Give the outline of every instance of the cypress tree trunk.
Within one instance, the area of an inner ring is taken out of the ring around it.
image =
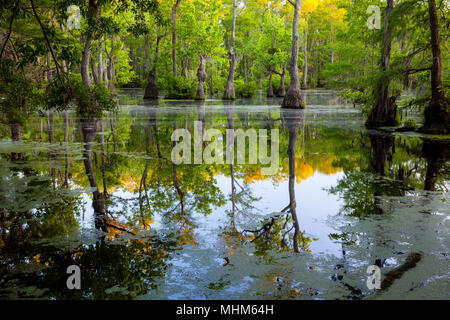
[[[309,88],[308,87],[307,79],[308,73],[308,58],[307,53],[308,35],[308,21],[306,17],[306,26],[305,35],[304,52],[304,56],[303,81],[302,87],[305,89]]]
[[[226,99],[234,100],[235,98],[234,80],[234,76],[236,64],[236,57],[234,51],[234,38],[235,34],[236,12],[236,0],[233,0],[233,8],[232,29],[230,47],[228,54],[229,62],[230,65],[228,77],[223,98]]]
[[[366,122],[366,126],[368,127],[393,126],[397,124],[397,112],[396,97],[390,96],[389,87],[390,80],[387,76],[383,75],[378,81],[376,88],[376,92],[377,96],[375,105],[373,106],[370,114]],[[393,0],[388,0],[385,10],[384,25],[384,36],[382,50],[381,71],[386,72],[389,70],[391,54],[391,48],[392,32],[390,24],[390,17],[393,10]]]
[[[155,100],[158,99],[159,95],[159,90],[157,84],[157,64],[159,57],[159,45],[162,38],[162,37],[158,35],[156,40],[155,57],[153,62],[153,66],[151,70],[148,75],[148,82],[144,95],[143,99],[151,99]],[[159,32],[159,28],[158,26],[158,30]]]
[[[278,90],[277,91],[277,97],[284,97],[286,95],[285,86],[285,81],[286,67],[286,63],[285,61],[283,68],[283,69],[280,80],[280,86]]]
[[[91,52],[90,47],[92,42],[89,38],[85,40],[84,48],[82,53],[81,66],[81,75],[82,81],[85,87],[90,87],[91,83],[90,75],[89,71],[90,61],[90,54]]]
[[[299,18],[301,6],[301,0],[296,0],[294,7],[295,8],[293,22],[293,33],[292,50],[290,62],[290,86],[284,98],[282,103],[282,107],[287,108],[304,108],[305,106],[301,93],[299,84],[298,61],[298,41],[299,35],[298,30]]]
[[[205,69],[206,56],[204,55],[200,55],[200,64],[197,72],[198,82],[197,99],[200,100],[205,100],[205,92],[203,84],[206,80],[207,75]]]
[[[436,11],[436,7],[435,0],[429,0],[429,15],[430,19],[431,41],[433,59],[431,71],[431,82],[432,96],[430,104],[426,107],[424,115],[425,117],[424,125],[420,130],[420,132],[438,134],[446,134],[450,133],[450,101],[446,98],[442,88],[442,66],[440,44],[438,19]]]
[[[268,71],[270,72],[269,79],[267,94],[267,97],[273,97],[274,95],[273,87],[272,82],[272,72]]]

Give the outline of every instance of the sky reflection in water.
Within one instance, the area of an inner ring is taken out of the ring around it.
[[[22,144],[10,143],[6,133],[1,133],[0,160],[2,230],[0,270],[0,296],[4,298],[115,299],[139,298],[238,299],[449,298],[449,277],[449,140],[432,140],[416,135],[391,135],[365,131],[359,110],[342,104],[334,94],[326,91],[309,91],[306,96],[308,107],[303,111],[280,111],[277,100],[239,100],[225,105],[221,100],[209,100],[204,104],[193,101],[162,101],[157,105],[143,102],[136,91],[128,91],[120,95],[122,106],[118,114],[108,116],[94,126],[89,122],[82,123],[71,113],[55,117],[55,145],[48,145],[47,118],[38,119],[27,128]],[[280,167],[276,176],[262,177],[259,165],[173,165],[169,160],[172,146],[170,136],[175,124],[179,127],[193,128],[193,121],[202,121],[206,128],[268,128],[280,128]],[[385,290],[375,293],[366,288],[367,265],[381,265],[383,277],[388,277],[390,271],[404,264],[409,254],[420,254],[421,260]],[[71,264],[81,265],[83,289],[77,292],[65,289],[65,268]],[[286,152],[296,136],[295,157]],[[294,236],[297,229],[299,253],[295,253]],[[285,209],[293,195],[297,206]],[[296,212],[299,228],[295,228],[291,212]],[[293,189],[288,184],[291,169]],[[69,139],[65,143],[65,129]],[[107,194],[103,195],[105,182]]]

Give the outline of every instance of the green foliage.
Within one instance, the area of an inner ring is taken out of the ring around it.
[[[412,131],[417,129],[418,127],[419,129],[419,124],[416,119],[411,118],[407,118],[403,123],[403,128],[405,129],[412,130]]]
[[[9,59],[2,59],[0,63],[0,112],[7,115],[8,122],[15,123],[26,124],[28,117],[34,113],[44,102],[44,90],[41,84],[30,79],[20,70],[17,70],[14,62]]]
[[[166,92],[165,97],[167,99],[190,99],[194,98],[196,93],[197,87],[197,82],[193,79],[191,79],[179,76],[180,77],[173,77],[170,73],[165,79],[164,87],[163,87]]]
[[[253,97],[258,86],[254,80],[250,80],[250,79],[246,81],[245,79],[236,79],[234,82],[235,92],[236,96],[242,98],[249,98]]]
[[[369,97],[366,91],[355,91],[351,89],[345,89],[338,92],[338,96],[345,100],[350,102],[355,105],[365,105],[369,101]]]
[[[77,107],[77,112],[81,117],[90,118],[101,117],[104,111],[114,111],[117,107],[117,103],[114,97],[105,85],[101,84],[93,85],[89,88],[86,88],[82,82],[80,75],[72,75],[70,78],[70,84],[73,91],[75,100]]]

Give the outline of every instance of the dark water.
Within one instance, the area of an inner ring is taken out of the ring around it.
[[[332,92],[310,91],[306,94],[307,109],[303,111],[280,110],[278,100],[241,100],[226,104],[219,100],[209,100],[204,103],[192,101],[162,101],[157,105],[142,102],[139,92],[129,91],[120,95],[121,110],[98,121],[78,119],[74,112],[55,113],[53,131],[48,129],[48,117],[34,119],[23,131],[23,143],[11,143],[6,126],[0,129],[0,297],[4,299],[23,298],[56,299],[427,299],[448,299],[450,295],[449,247],[450,207],[450,139],[432,139],[414,134],[389,134],[364,130],[362,114],[351,106],[343,105]],[[174,128],[185,128],[193,133],[195,121],[200,121],[204,129],[217,128],[225,135],[226,129],[279,129],[279,163],[275,175],[262,175],[262,164],[175,164],[170,160],[173,146],[171,136]],[[368,290],[366,269],[370,265],[381,266],[383,291]],[[77,264],[81,271],[81,290],[68,290],[66,268]]]

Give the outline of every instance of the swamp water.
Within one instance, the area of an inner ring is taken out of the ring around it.
[[[450,140],[429,138],[410,133],[391,134],[365,130],[360,110],[341,103],[334,93],[323,91],[307,91],[307,110],[280,110],[278,99],[240,100],[228,103],[220,100],[194,101],[161,101],[157,104],[142,101],[141,92],[129,90],[120,93],[120,110],[97,121],[79,119],[74,112],[55,113],[53,130],[48,130],[48,117],[33,119],[23,131],[23,143],[11,143],[7,127],[0,128],[0,299],[383,299],[448,299],[450,295],[449,251],[450,247]],[[215,128],[224,133],[228,129],[279,129],[279,165],[275,174],[269,176],[261,174],[262,164],[173,164],[170,159],[173,146],[171,136],[175,127],[193,131],[195,121],[200,121],[204,129]],[[366,269],[371,265],[380,266],[383,290],[368,290]],[[81,290],[68,290],[66,268],[75,264],[81,269]]]

